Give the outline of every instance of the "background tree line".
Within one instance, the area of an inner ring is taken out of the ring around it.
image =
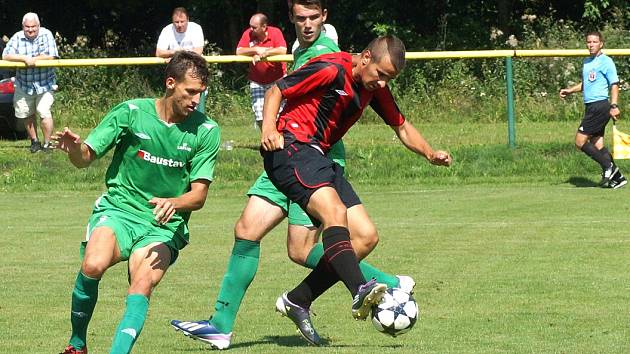
[[[358,52],[377,34],[394,33],[403,39],[409,51],[503,49],[584,48],[584,33],[589,29],[603,30],[607,48],[630,48],[630,0],[488,0],[478,1],[456,0],[403,1],[381,0],[328,0],[329,22],[338,29],[341,50]],[[293,25],[289,22],[287,0],[203,0],[163,1],[32,0],[28,1],[0,0],[0,36],[8,37],[20,29],[23,14],[32,10],[40,15],[43,26],[59,34],[57,41],[62,58],[153,56],[159,31],[169,23],[173,7],[185,6],[191,14],[191,20],[202,25],[207,42],[204,54],[233,54],[238,40],[253,13],[262,12],[268,15],[272,24],[281,28],[289,44],[295,39]],[[391,85],[401,107],[412,120],[444,121],[496,122],[505,120],[505,71],[503,59],[411,60],[405,70]],[[54,113],[64,125],[92,127],[113,104],[132,97],[151,97],[161,92],[163,66],[120,66],[114,67],[63,68],[57,70],[59,89]],[[581,58],[519,58],[514,61],[514,73],[517,120],[574,120],[583,106],[578,94],[559,105],[556,91],[580,79]],[[223,124],[250,124],[251,116],[245,63],[211,64],[212,73],[206,107],[209,114]],[[615,57],[624,92],[629,90],[630,57]],[[368,113],[362,122],[378,119]]]
[[[457,0],[404,1],[378,0],[350,0],[338,1],[328,0],[330,12],[329,21],[338,28],[342,49],[353,51],[361,49],[374,35],[384,32],[395,33],[404,39],[410,50],[456,50],[504,47],[510,44],[493,40],[492,34],[500,33],[507,39],[512,34],[518,41],[523,35],[522,21],[530,16],[543,17],[556,21],[567,21],[579,24],[580,29],[599,28],[606,24],[626,28],[630,18],[630,3],[626,0],[499,0],[479,1]],[[209,42],[221,53],[231,54],[251,15],[258,11],[268,14],[272,23],[282,28],[288,40],[296,38],[289,22],[287,0],[185,0],[181,1],[117,0],[32,0],[28,1],[0,0],[0,34],[9,36],[19,29],[22,15],[29,11],[38,12],[44,26],[73,42],[78,35],[86,38],[88,46],[104,48],[113,55],[150,55],[162,27],[170,22],[170,13],[175,6],[185,6],[191,13],[191,19],[201,25]]]

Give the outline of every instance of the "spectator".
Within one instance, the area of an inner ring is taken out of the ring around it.
[[[252,107],[255,117],[255,125],[260,129],[262,122],[262,111],[265,92],[276,80],[284,76],[286,72],[286,64],[282,62],[261,62],[261,59],[275,55],[282,55],[287,53],[287,47],[286,42],[279,28],[268,25],[268,21],[267,16],[261,13],[257,13],[252,16],[249,23],[250,28],[245,31],[237,45],[236,54],[250,56],[254,59],[250,62],[248,78],[250,81],[250,85],[252,100]]]
[[[49,144],[51,135],[54,129],[51,108],[54,101],[53,92],[56,87],[56,80],[54,68],[35,68],[37,61],[55,59],[59,57],[54,37],[48,29],[41,27],[38,15],[34,13],[26,13],[21,21],[23,30],[14,34],[3,51],[2,58],[4,60],[19,62],[24,62],[28,68],[16,70],[16,85],[14,97],[15,118],[24,119],[26,130],[31,140],[30,153],[41,151],[50,151]],[[41,120],[41,126],[44,142],[43,147],[38,138],[37,131],[37,124],[35,118],[36,112]]]
[[[155,56],[163,58],[171,58],[177,51],[182,50],[194,51],[198,54],[202,55],[204,44],[204,36],[201,26],[193,22],[189,22],[189,18],[187,10],[182,7],[178,7],[173,10],[172,17],[172,23],[163,28],[158,39]]]

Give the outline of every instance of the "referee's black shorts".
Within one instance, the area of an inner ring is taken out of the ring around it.
[[[583,119],[577,131],[585,135],[592,136],[604,136],[606,126],[610,119],[610,104],[608,100],[602,100],[600,101],[593,102],[585,104],[585,114]]]
[[[284,149],[271,152],[263,152],[264,160],[264,166],[269,178],[279,191],[286,195],[290,200],[297,203],[305,210],[312,194],[319,188],[328,186],[335,189],[344,205],[348,208],[362,203],[350,184],[345,178],[343,168],[324,155],[317,149],[307,144],[299,142],[286,143]]]

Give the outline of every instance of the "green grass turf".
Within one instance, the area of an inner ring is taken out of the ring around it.
[[[413,275],[417,281],[416,294],[422,317],[410,333],[395,339],[377,333],[369,323],[353,321],[350,314],[351,298],[340,284],[318,300],[314,307],[316,329],[331,343],[323,350],[306,346],[288,320],[273,313],[275,298],[302,278],[307,272],[287,260],[284,240],[286,227],[283,223],[263,241],[261,265],[238,316],[231,353],[306,353],[319,351],[337,353],[630,353],[629,330],[630,326],[627,222],[630,187],[614,191],[577,186],[567,182],[549,183],[476,184],[416,185],[378,187],[358,184],[357,189],[380,232],[381,242],[368,261],[394,273]],[[78,247],[92,203],[99,193],[94,191],[1,193],[0,207],[3,255],[0,259],[0,353],[51,353],[60,351],[68,340],[70,294],[79,265]],[[154,293],[145,327],[133,353],[206,353],[204,345],[174,332],[168,324],[170,319],[203,319],[210,313],[232,245],[232,227],[244,204],[243,188],[213,188],[205,208],[191,218],[191,242]],[[100,286],[99,302],[89,330],[90,353],[106,353],[123,310],[126,287],[126,267],[122,263],[107,272]]]

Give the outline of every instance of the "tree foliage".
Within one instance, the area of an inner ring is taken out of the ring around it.
[[[560,0],[484,0],[478,1],[456,0],[406,1],[375,0],[347,0],[343,1],[329,1],[329,22],[336,26],[340,35],[342,49],[353,51],[361,50],[375,34],[394,33],[404,39],[410,50],[452,50],[496,48],[499,43],[490,36],[498,30],[507,37],[522,38],[524,16],[549,17],[555,21],[571,21],[585,30],[612,24],[625,29],[630,21],[630,3],[626,0],[588,0],[584,1]],[[190,12],[192,20],[202,25],[207,39],[220,53],[231,54],[251,15],[258,11],[266,13],[273,24],[283,29],[288,41],[293,41],[295,35],[287,15],[287,1],[269,0],[248,1],[216,0],[159,1],[139,0],[130,1],[118,0],[103,1],[91,0],[32,0],[28,1],[0,0],[0,34],[8,37],[20,29],[20,22],[24,13],[31,11],[38,13],[44,26],[73,42],[78,35],[87,38],[89,46],[104,48],[112,55],[151,55],[161,27],[169,23],[172,9],[177,6],[186,6]]]

